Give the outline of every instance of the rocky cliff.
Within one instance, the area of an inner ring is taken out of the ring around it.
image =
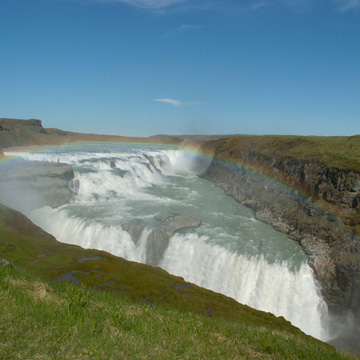
[[[342,138],[330,138],[265,136],[261,137],[251,136],[229,137],[218,144],[213,160],[203,177],[215,182],[240,203],[253,209],[257,218],[272,225],[276,229],[285,233],[291,238],[299,242],[309,257],[309,262],[323,290],[323,294],[329,305],[330,310],[339,311],[350,309],[360,317],[360,164],[360,137]]]
[[[53,129],[47,129],[43,128],[41,121],[36,119],[24,120],[0,118],[0,149],[3,148],[17,146],[33,145],[52,144],[58,144],[64,142],[66,137],[70,136],[70,133],[61,130]]]

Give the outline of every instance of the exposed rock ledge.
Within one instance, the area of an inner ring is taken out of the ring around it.
[[[146,251],[146,263],[157,267],[167,247],[171,237],[178,231],[182,229],[198,227],[201,225],[201,220],[185,215],[170,213],[160,213],[153,218],[159,222],[159,226],[153,228],[148,237],[148,245]],[[122,225],[123,230],[127,231],[132,238],[135,244],[139,241],[140,236],[146,225],[145,221],[139,219],[135,219]]]
[[[203,177],[215,182],[240,203],[253,209],[258,219],[270,224],[276,229],[285,233],[291,238],[299,242],[309,257],[309,262],[313,269],[317,280],[321,285],[330,310],[339,311],[350,309],[360,318],[360,238],[356,231],[359,219],[360,189],[360,172],[352,169],[339,169],[314,160],[309,161],[285,155],[280,146],[274,152],[262,146],[260,137],[240,137],[222,142],[218,147],[213,160]],[[310,201],[315,198],[317,202]]]

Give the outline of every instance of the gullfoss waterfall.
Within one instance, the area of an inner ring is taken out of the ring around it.
[[[252,307],[273,313],[277,316],[283,316],[306,333],[323,340],[327,340],[327,310],[304,254],[299,245],[268,225],[256,220],[250,210],[240,205],[212,183],[198,176],[206,165],[188,152],[169,146],[138,144],[81,143],[66,147],[61,147],[20,154],[24,159],[67,163],[71,165],[76,173],[71,185],[75,195],[72,202],[55,209],[44,207],[27,214],[32,221],[64,243],[76,244],[86,248],[96,248],[130,260],[159,266],[171,273],[182,277],[187,281],[224,294]]]

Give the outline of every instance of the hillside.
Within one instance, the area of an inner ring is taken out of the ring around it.
[[[156,359],[160,358],[205,359],[215,358],[238,359],[287,359],[291,358],[308,359],[351,359],[352,357],[337,353],[333,347],[307,336],[282,318],[277,318],[270,314],[254,310],[222,295],[195,286],[158,268],[130,262],[101,251],[83,249],[77,246],[62,244],[33,224],[21,214],[0,205],[0,255],[13,263],[14,268],[0,266],[0,302],[6,305],[0,308],[0,357],[6,359],[26,358],[59,359],[67,358],[86,359],[109,358]]]
[[[202,143],[205,141],[214,140],[225,137],[214,135],[210,136],[206,135],[178,135],[174,136],[161,134],[147,137],[129,137],[114,135],[86,134],[73,132],[50,128],[43,128],[41,120],[33,119],[26,120],[16,119],[0,118],[0,154],[2,149],[9,147],[43,145],[54,145],[82,141],[88,142],[95,141],[120,142],[141,142],[152,143],[173,144],[177,145],[185,141],[196,143]]]
[[[182,139],[166,136],[155,136],[146,138],[130,137],[111,135],[88,134],[84,134],[43,127],[41,120],[34,119],[26,120],[0,118],[0,149],[9,147],[39,145],[53,145],[79,141],[107,141],[138,142],[161,143],[178,143]]]

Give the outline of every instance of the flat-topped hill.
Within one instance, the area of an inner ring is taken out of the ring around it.
[[[86,141],[107,141],[116,142],[120,141],[125,142],[138,142],[161,143],[179,143],[182,139],[159,135],[147,138],[129,137],[113,135],[85,134],[60,130],[61,129],[43,128],[41,120],[34,119],[25,120],[2,118],[0,118],[0,149],[3,148],[20,146],[43,145],[51,145],[62,144],[67,142]]]

